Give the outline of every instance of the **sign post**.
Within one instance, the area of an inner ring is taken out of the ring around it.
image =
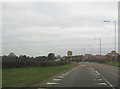
[[[72,61],[72,51],[67,51],[67,55],[69,57],[67,57],[69,61],[71,59]]]
[[[117,52],[115,51],[111,51],[112,56],[111,61],[112,63],[112,60],[114,57],[116,62],[116,56]]]

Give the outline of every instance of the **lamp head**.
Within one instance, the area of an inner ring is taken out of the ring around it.
[[[111,22],[109,21],[103,21],[106,22]]]

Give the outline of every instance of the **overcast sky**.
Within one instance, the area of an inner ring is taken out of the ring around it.
[[[114,49],[114,20],[117,21],[118,17],[118,3],[116,2],[63,2],[29,2],[13,3],[5,2],[2,7],[3,15],[2,20],[3,18],[3,35],[3,54],[7,55],[11,52],[13,52],[17,55],[25,54],[26,55],[33,56],[37,56],[48,55],[48,53],[52,52],[56,55],[66,55],[66,52],[69,50],[73,51],[73,55],[78,55],[88,53],[86,54],[91,53],[91,47],[87,45],[91,45],[93,46],[92,50],[94,55],[95,54],[99,54],[99,40],[94,40],[94,38],[101,38],[102,40],[102,54],[105,54],[109,52]],[[108,23],[104,23],[103,20],[107,20],[112,21]]]

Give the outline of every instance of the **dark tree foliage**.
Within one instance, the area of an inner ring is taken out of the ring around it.
[[[39,56],[34,59],[39,60],[43,61],[47,60],[47,57],[45,56]]]
[[[55,54],[53,53],[49,53],[47,58],[49,59],[47,60],[55,60]]]
[[[62,61],[54,61],[55,57],[55,55],[53,54],[49,54],[48,58],[45,56],[34,57],[36,58],[32,57],[31,57],[24,55],[20,55],[19,57],[17,56],[5,56],[5,54],[2,58],[2,68],[17,68],[28,67],[32,67],[30,66],[34,67],[38,67],[42,66],[40,67],[54,66],[64,65],[70,63],[69,61],[64,61],[66,60]],[[50,60],[48,60],[49,57]]]
[[[119,63],[120,61],[120,55],[119,53],[117,59]]]

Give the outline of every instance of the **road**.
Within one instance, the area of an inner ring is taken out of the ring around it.
[[[115,89],[115,87],[118,87],[118,68],[103,64],[88,62],[80,62],[78,65],[69,71],[58,76],[57,76],[54,78],[48,81],[41,86],[41,85],[36,86],[39,87],[102,87],[102,88],[103,89],[103,87],[111,87],[109,88],[111,89]]]

